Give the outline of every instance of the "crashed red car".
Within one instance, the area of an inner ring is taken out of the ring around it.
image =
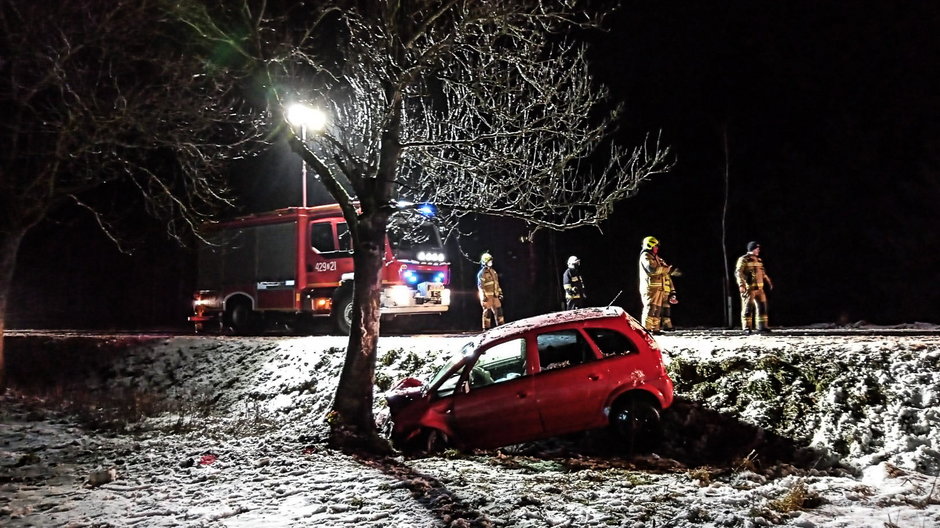
[[[548,314],[512,322],[484,332],[467,344],[427,385],[412,377],[401,381],[386,394],[392,423],[391,438],[395,446],[405,451],[435,451],[449,445],[459,448],[491,448],[608,426],[621,436],[629,450],[655,437],[658,431],[660,412],[673,404],[673,384],[664,367],[661,350],[651,335],[619,307],[582,309]]]

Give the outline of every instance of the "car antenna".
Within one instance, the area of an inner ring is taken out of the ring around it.
[[[610,308],[613,303],[617,300],[622,293],[622,290],[620,290],[610,302],[607,306],[607,308]]]

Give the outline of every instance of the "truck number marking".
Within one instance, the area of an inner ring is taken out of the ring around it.
[[[336,261],[329,261],[327,262],[317,262],[314,267],[314,271],[316,272],[337,271],[337,265]]]

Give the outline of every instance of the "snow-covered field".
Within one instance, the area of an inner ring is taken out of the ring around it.
[[[73,374],[88,389],[75,394],[62,384],[44,399],[9,391],[0,401],[0,526],[351,526],[391,527],[486,526],[536,527],[593,526],[658,527],[671,526],[940,527],[940,335],[742,336],[702,332],[661,336],[680,399],[666,415],[667,440],[655,455],[627,459],[607,450],[603,431],[514,450],[415,458],[366,459],[340,454],[324,446],[325,417],[343,359],[344,339],[335,337],[163,337],[108,344],[120,359]],[[409,374],[426,379],[466,337],[382,337],[376,383],[381,389]],[[63,400],[87,422],[115,423],[110,407],[123,409],[119,416],[149,416],[118,430],[89,433],[74,416],[60,411]],[[48,341],[40,355],[69,354],[71,345]]]

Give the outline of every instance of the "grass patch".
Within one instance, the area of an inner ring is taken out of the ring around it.
[[[783,513],[789,513],[817,507],[822,503],[821,499],[818,494],[809,490],[803,479],[799,479],[780,497],[770,502],[768,505],[773,510]]]

